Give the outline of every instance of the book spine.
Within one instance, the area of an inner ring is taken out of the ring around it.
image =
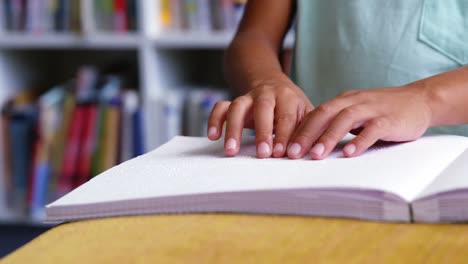
[[[0,1],[0,34],[3,34],[6,30],[7,32],[7,17],[5,7],[6,9],[6,1],[4,0],[5,1]]]
[[[2,173],[4,182],[5,196],[6,204],[8,208],[11,208],[13,204],[12,201],[13,190],[12,167],[12,162],[11,158],[12,156],[11,149],[12,151],[10,135],[9,131],[10,127],[9,123],[9,118],[6,111],[2,111],[1,118],[3,147],[2,152],[3,150],[3,165],[4,165]]]
[[[22,0],[12,0],[10,1],[11,23],[11,30],[14,31],[22,31],[24,28],[24,1]]]
[[[124,92],[122,96],[123,100],[122,115],[121,121],[120,152],[120,162],[126,161],[134,157],[134,146],[133,142],[134,126],[134,115],[137,110],[138,112],[139,102],[138,95],[136,91],[129,90]]]
[[[81,141],[82,145],[81,151],[79,155],[78,162],[78,171],[76,181],[73,187],[78,187],[87,181],[91,176],[92,157],[94,150],[96,142],[96,133],[98,114],[98,109],[96,105],[93,104],[86,107],[86,114],[84,131],[83,136]]]
[[[28,0],[26,7],[25,24],[25,31],[32,33],[41,33],[42,28],[41,27],[41,15],[40,0]]]
[[[183,29],[184,27],[184,12],[183,1],[185,0],[173,0],[171,3],[171,11],[170,9],[172,19],[171,30],[179,31]]]
[[[86,34],[92,34],[96,33],[97,20],[94,14],[95,4],[94,6],[93,0],[81,0],[81,11],[80,15],[81,19],[81,27],[82,31]]]
[[[81,24],[81,3],[78,1],[74,0],[70,0],[68,13],[69,11],[69,22],[68,20],[69,26],[69,31],[78,32],[82,31]]]
[[[114,0],[113,24],[113,26],[114,32],[123,33],[128,32],[128,26],[127,7],[126,0]]]
[[[66,30],[66,24],[67,18],[65,12],[66,14],[66,5],[68,0],[57,0],[57,7],[55,11],[55,30],[58,32],[65,32]]]
[[[134,148],[133,151],[133,156],[136,157],[145,153],[145,144],[144,146],[145,140],[144,129],[143,114],[141,110],[137,110],[134,114],[133,119],[134,119],[133,124],[134,124],[133,129],[133,144]]]
[[[62,113],[61,122],[59,128],[55,134],[51,144],[51,175],[48,186],[49,186],[49,196],[48,200],[54,200],[60,196],[59,189],[59,182],[62,171],[62,166],[63,166],[68,133],[71,128],[72,120],[73,113],[75,108],[75,101],[74,97],[70,94],[66,92],[64,99],[61,109]]]
[[[70,128],[68,132],[68,137],[67,144],[65,150],[61,174],[59,180],[59,191],[60,195],[68,192],[73,189],[74,176],[75,178],[77,173],[77,168],[78,156],[80,152],[81,142],[80,143],[81,135],[83,130],[83,126],[85,115],[85,110],[86,110],[83,106],[79,105],[75,109],[73,114],[72,121]]]
[[[96,1],[95,3],[97,13],[96,16],[101,21],[99,30],[103,31],[112,31],[113,27],[113,17],[114,5],[113,0],[102,0],[100,1]]]
[[[137,1],[131,0],[126,0],[127,11],[128,25],[128,30],[131,31],[137,31],[138,25],[137,8]],[[140,2],[139,2],[140,4],[142,3]]]
[[[161,26],[163,29],[164,30],[170,31],[171,30],[173,25],[172,21],[173,19],[171,11],[172,0],[160,0],[160,11],[159,18]]]
[[[232,1],[233,0],[221,0],[221,9],[220,13],[222,14],[222,25],[221,30],[230,31],[234,31],[236,28],[236,22],[234,12],[234,5]]]
[[[92,174],[91,172],[92,177],[96,176],[102,172],[102,161],[104,152],[103,150],[104,140],[106,133],[106,125],[105,127],[106,119],[106,106],[104,103],[100,103],[98,110],[98,116],[96,132],[97,136],[97,140],[96,145],[93,152],[92,161],[92,168],[91,166]]]
[[[48,27],[48,31],[53,32],[57,31],[58,27],[57,22],[58,18],[57,15],[59,7],[59,0],[48,0],[47,7],[47,19],[46,17]]]
[[[102,171],[108,170],[117,164],[119,155],[119,145],[120,111],[120,104],[110,104],[106,110],[106,116],[107,118],[105,124],[107,133],[104,139],[103,156],[102,155],[103,163]]]
[[[208,32],[213,30],[213,26],[212,21],[210,0],[198,0],[197,6],[198,6],[197,10],[198,30],[204,31],[208,31]]]
[[[30,174],[31,162],[32,157],[31,150],[33,148],[35,125],[35,118],[32,113],[19,113],[19,114],[11,118],[9,136],[12,140],[10,153],[12,154],[13,195],[13,208],[17,209],[17,213],[22,214],[26,213],[26,199],[28,183],[28,179]]]
[[[183,25],[183,29],[186,30],[190,31],[194,31],[198,30],[198,4],[197,0],[184,0],[183,12],[184,14]]]

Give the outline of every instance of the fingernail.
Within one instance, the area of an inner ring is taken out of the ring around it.
[[[323,152],[324,154],[325,148],[324,144],[320,143],[319,143],[317,144],[311,149],[311,153],[312,153],[318,156],[322,156]]]
[[[284,151],[284,147],[283,144],[279,143],[278,143],[276,144],[275,144],[273,152],[276,153],[282,153]]]
[[[356,146],[354,144],[350,144],[346,146],[345,147],[343,150],[345,153],[345,154],[349,156],[355,153],[356,149]]]
[[[288,156],[296,156],[300,154],[301,150],[301,146],[297,143],[294,143],[290,145],[288,149]]]
[[[210,127],[208,131],[208,136],[211,137],[216,137],[217,133],[217,128],[215,127]]]
[[[265,156],[270,155],[270,151],[271,151],[270,147],[267,143],[264,142],[260,143],[257,147],[257,153],[260,155]]]
[[[237,145],[237,143],[235,139],[231,138],[227,140],[225,145],[225,149],[228,150],[232,150],[236,149]]]

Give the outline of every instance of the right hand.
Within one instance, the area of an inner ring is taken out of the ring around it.
[[[290,138],[296,127],[302,120],[306,114],[313,110],[313,106],[301,89],[295,85],[287,76],[281,76],[267,80],[257,82],[252,87],[248,93],[235,99],[233,102],[227,101],[221,101],[217,103],[212,110],[208,124],[208,138],[212,140],[217,140],[221,137],[224,122],[226,121],[226,126],[224,147],[224,151],[227,156],[234,156],[239,152],[242,133],[243,128],[253,128],[255,131],[255,139],[257,154],[258,158],[281,157],[285,156],[286,151]],[[276,134],[273,140],[273,133]]]

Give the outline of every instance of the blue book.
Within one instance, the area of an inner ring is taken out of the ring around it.
[[[145,153],[144,140],[143,118],[143,114],[141,110],[137,110],[134,114],[133,120],[133,145],[134,149],[133,156],[135,157],[141,155]]]
[[[33,176],[34,178],[34,184],[32,187],[32,194],[30,206],[30,213],[33,218],[38,219],[42,219],[44,215],[45,211],[45,205],[48,201],[47,200],[47,194],[49,178],[51,170],[50,169],[50,165],[48,161],[42,161],[36,165]]]
[[[12,156],[11,163],[12,161],[12,186],[13,206],[15,210],[20,213],[26,213],[28,181],[32,160],[32,153],[35,136],[35,132],[37,116],[37,110],[33,107],[27,107],[27,108],[17,111],[12,112],[10,116],[9,131],[9,135],[11,142],[10,146],[11,148],[10,152]]]
[[[66,32],[70,31],[70,19],[71,13],[70,4],[69,0],[59,0],[58,3],[58,7],[55,14],[55,27],[57,31],[62,32]]]

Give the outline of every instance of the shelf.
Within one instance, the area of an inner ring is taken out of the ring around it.
[[[154,38],[154,42],[156,46],[160,48],[177,49],[224,49],[228,46],[232,39],[234,34],[233,32],[165,32]],[[294,35],[290,32],[286,37],[283,45],[287,48],[292,48],[294,45]]]
[[[53,226],[52,224],[44,223],[44,221],[40,219],[35,219],[30,217],[22,216],[23,217],[13,216],[5,213],[7,212],[3,211],[3,209],[0,213],[2,213],[0,216],[0,226],[9,225],[19,225],[37,227],[49,227]]]
[[[140,35],[136,33],[132,33],[122,34],[102,33],[85,36],[77,34],[51,34],[39,35],[15,33],[0,35],[0,49],[84,49],[136,49],[142,41]]]

